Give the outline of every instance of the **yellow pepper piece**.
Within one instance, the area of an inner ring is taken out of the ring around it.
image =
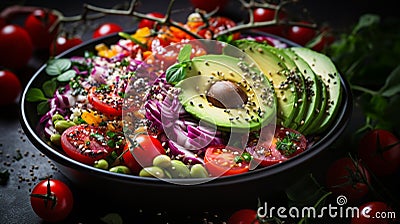
[[[100,123],[107,120],[105,116],[101,115],[100,116],[97,112],[89,111],[84,111],[81,116],[81,117],[87,124],[92,125],[98,126]]]
[[[133,38],[143,44],[146,44],[148,40],[151,35],[151,29],[147,28],[149,27],[143,27],[145,28],[141,28],[136,31],[135,34],[132,35]]]

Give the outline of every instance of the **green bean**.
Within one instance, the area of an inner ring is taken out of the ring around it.
[[[109,166],[108,162],[104,159],[99,159],[101,160],[95,161],[94,167],[101,169],[106,170],[110,167]]]
[[[52,134],[50,137],[50,141],[54,144],[57,145],[61,145],[61,135],[57,133],[54,133],[56,134]]]
[[[127,167],[123,165],[117,165],[119,166],[115,166],[109,169],[109,171],[117,173],[130,174],[131,172],[128,167]]]
[[[164,178],[165,176],[164,170],[159,167],[153,166],[150,167],[146,167],[142,169],[139,173],[139,176],[144,177],[151,177]]]
[[[205,178],[209,176],[209,175],[207,171],[203,165],[199,164],[196,164],[192,166],[190,172],[190,176],[194,178]]]
[[[153,160],[153,165],[161,168],[168,168],[172,166],[171,162],[171,158],[169,156],[165,155],[160,155],[156,156]]]
[[[185,178],[190,177],[190,171],[188,167],[182,162],[178,160],[171,160],[171,167],[167,169],[170,173],[173,178]]]
[[[65,120],[63,116],[58,113],[56,113],[56,114],[52,116],[52,121],[54,125],[56,122],[56,121],[61,120]]]
[[[55,129],[60,133],[61,133],[70,127],[77,125],[74,122],[70,121],[63,120],[59,120],[59,121],[55,123]]]

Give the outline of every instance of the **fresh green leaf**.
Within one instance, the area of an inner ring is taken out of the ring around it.
[[[394,69],[387,78],[386,81],[385,85],[381,88],[380,93],[381,91],[382,96],[386,97],[390,97],[400,93],[400,65]]]
[[[44,94],[41,89],[37,88],[32,88],[28,90],[26,96],[26,100],[29,102],[38,102],[45,101],[49,100],[44,96]]]
[[[37,106],[37,112],[39,115],[43,115],[47,113],[50,109],[49,103],[47,101],[44,101],[40,102]]]
[[[123,219],[122,218],[119,214],[115,213],[110,213],[101,218],[101,221],[107,224],[121,224],[123,223]]]
[[[371,26],[379,24],[380,20],[380,18],[378,15],[372,14],[364,14],[366,15],[362,15],[359,20],[358,23],[353,30],[353,34],[357,33],[358,32],[362,29],[364,28],[371,27]]]
[[[62,82],[68,82],[76,76],[76,71],[72,70],[67,70],[69,71],[66,71],[57,77],[57,81]]]
[[[49,80],[43,83],[42,88],[45,96],[50,98],[50,96],[51,98],[56,90],[57,86],[57,85],[56,81],[54,79],[50,79],[52,80]]]
[[[180,63],[176,63],[168,68],[166,72],[166,80],[168,83],[175,84],[184,79],[186,75],[185,68],[186,67],[185,64]]]
[[[61,74],[70,68],[72,63],[71,62],[69,59],[56,59],[49,61],[45,70],[46,70],[46,73],[51,76],[56,76]]]
[[[190,59],[191,54],[192,50],[192,46],[189,44],[185,44],[187,45],[184,45],[182,49],[180,51],[178,55],[178,59],[177,57],[178,62],[182,63],[183,62],[189,61]]]

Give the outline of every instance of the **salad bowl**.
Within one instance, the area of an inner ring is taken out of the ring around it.
[[[26,100],[28,90],[32,88],[41,88],[42,84],[50,78],[45,72],[47,65],[43,65],[30,80],[22,94],[20,104],[20,120],[24,131],[33,145],[55,163],[60,171],[79,189],[83,191],[89,189],[107,199],[114,202],[128,203],[134,201],[141,203],[134,203],[141,208],[147,207],[170,210],[186,210],[237,207],[238,204],[252,206],[256,205],[258,199],[271,196],[294,183],[296,177],[306,174],[308,170],[329,147],[343,132],[350,118],[352,110],[352,97],[349,86],[345,79],[340,76],[341,94],[341,101],[334,119],[326,130],[310,145],[308,149],[285,162],[266,167],[258,168],[245,173],[228,176],[222,176],[201,184],[190,184],[190,180],[181,179],[179,184],[170,183],[160,179],[112,172],[81,163],[69,157],[60,148],[50,144],[39,127],[40,117],[37,113],[37,104]],[[121,37],[117,35],[113,35],[92,40],[71,49],[61,54],[57,58],[70,58],[76,56],[81,56],[88,52],[94,51],[95,47],[100,44],[111,45],[117,42]],[[289,46],[297,46],[296,44],[279,37],[263,33],[252,33],[252,35],[262,35],[270,37]]]

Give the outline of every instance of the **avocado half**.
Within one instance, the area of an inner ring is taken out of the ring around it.
[[[239,58],[226,55],[206,55],[193,58],[185,69],[186,77],[174,86],[179,89],[179,100],[186,111],[195,117],[200,120],[216,126],[221,130],[239,132],[244,132],[258,130],[273,121],[276,115],[276,98],[271,84],[257,68],[251,66]],[[230,102],[215,103],[214,98],[218,99],[219,95]],[[214,92],[215,86],[223,86],[228,85],[227,89],[220,89]],[[211,90],[214,95],[210,98]],[[229,88],[235,89],[235,91],[228,89]]]

